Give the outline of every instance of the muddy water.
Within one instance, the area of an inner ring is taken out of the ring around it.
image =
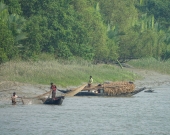
[[[170,85],[164,85],[158,86],[154,88],[155,93],[150,93],[142,92],[130,98],[115,98],[93,97],[75,97],[65,98],[62,106],[48,105],[39,104],[25,105],[16,105],[12,106],[9,102],[0,102],[0,134],[5,135],[50,135],[54,134],[63,135],[124,135],[168,135],[170,132]]]

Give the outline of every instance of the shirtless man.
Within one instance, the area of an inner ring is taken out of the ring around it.
[[[13,105],[17,104],[16,103],[16,98],[18,98],[18,97],[14,91],[12,98],[11,96],[12,104]]]

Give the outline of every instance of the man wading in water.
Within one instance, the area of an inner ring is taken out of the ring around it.
[[[51,85],[50,89],[52,90],[52,99],[55,99],[56,95],[56,88],[57,90],[56,84],[55,86],[52,82],[51,84]]]
[[[12,98],[11,96],[12,104],[13,105],[17,104],[16,103],[16,98],[18,98],[18,97],[14,91]]]

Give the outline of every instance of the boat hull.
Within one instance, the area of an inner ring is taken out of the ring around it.
[[[132,92],[126,93],[122,93],[118,95],[108,95],[105,93],[100,93],[88,92],[84,92],[82,91],[76,94],[75,96],[101,96],[114,97],[130,97],[146,89],[145,87],[138,89]]]
[[[65,96],[60,96],[62,97],[56,97],[55,99],[49,98],[48,98],[42,103],[45,104],[57,105],[61,105],[63,103],[64,97]]]

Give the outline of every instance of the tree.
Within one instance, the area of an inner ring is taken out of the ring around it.
[[[14,40],[11,32],[8,28],[6,24],[7,23],[4,23],[0,18],[0,27],[1,25],[0,30],[0,36],[1,34],[0,39],[0,50],[1,54],[0,57],[0,61],[1,63],[9,59],[12,59],[17,53],[17,48],[14,47]]]
[[[22,13],[20,4],[20,0],[4,0],[4,3],[8,6],[8,10],[9,14],[14,14],[21,15]]]
[[[4,62],[5,61],[14,57],[16,49],[13,45],[14,45],[14,40],[11,32],[8,28],[7,23],[9,14],[8,13],[7,6],[1,2],[0,3],[0,27],[1,25],[0,30],[0,36],[1,34],[0,39],[0,63]]]

